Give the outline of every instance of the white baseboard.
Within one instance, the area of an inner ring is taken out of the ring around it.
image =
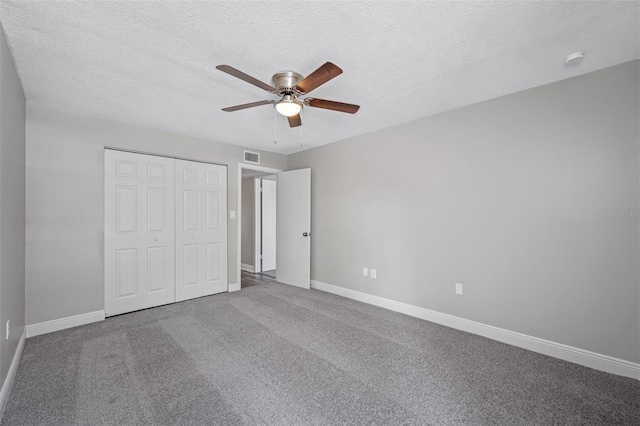
[[[241,284],[239,283],[230,283],[232,284],[228,284],[228,292],[230,292],[239,291],[241,288]]]
[[[241,269],[248,272],[252,273],[256,272],[255,271],[254,265],[244,264],[246,263],[241,263]]]
[[[585,350],[496,327],[427,309],[349,289],[313,280],[311,282],[312,288],[405,314],[411,316],[467,332],[479,335],[508,344],[609,373],[634,378],[640,380],[640,364]]]
[[[27,337],[32,337],[57,331],[101,321],[105,320],[105,313],[104,309],[99,311],[91,312],[73,316],[35,324],[27,325],[26,328]]]
[[[27,335],[25,327],[19,341],[18,345],[8,372],[0,393],[0,420],[1,420],[4,409],[9,397],[10,391],[18,369]]]

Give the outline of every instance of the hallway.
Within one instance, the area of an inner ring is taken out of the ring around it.
[[[241,289],[254,286],[264,285],[276,282],[275,277],[273,277],[266,274],[274,271],[267,271],[267,273],[252,273],[245,271],[241,271]]]

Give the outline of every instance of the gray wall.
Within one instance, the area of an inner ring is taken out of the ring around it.
[[[633,61],[586,75],[543,86],[289,156],[289,169],[312,167],[312,279],[449,314],[635,362],[640,362],[639,265],[639,216],[607,216],[607,210],[639,210],[639,61]],[[378,280],[362,277],[362,266],[377,269]],[[464,296],[454,295],[455,282],[464,284]]]
[[[0,386],[4,383],[25,325],[25,109],[25,97],[2,29],[0,27],[0,331]],[[11,320],[10,338],[6,341],[5,326],[7,320]]]
[[[254,256],[255,244],[255,221],[254,217],[255,211],[255,178],[251,177],[243,178],[242,187],[242,229],[241,242],[242,246],[241,251],[241,263],[254,266],[255,260]]]
[[[103,262],[103,173],[104,166],[103,153],[106,146],[228,165],[228,209],[238,211],[238,163],[243,157],[243,147],[190,137],[105,119],[58,110],[29,103],[27,107],[27,146],[26,257],[26,323],[31,324],[104,309]],[[228,267],[230,284],[237,282],[237,219],[228,219]],[[286,159],[284,155],[262,152],[261,161],[263,166],[286,169]]]

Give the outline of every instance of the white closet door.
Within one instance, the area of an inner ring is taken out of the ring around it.
[[[175,262],[174,215],[174,159],[110,150],[105,150],[105,314],[109,316],[175,302],[175,279],[174,266]]]
[[[227,274],[227,170],[225,166],[180,160],[176,160],[176,302],[227,291],[228,287]]]

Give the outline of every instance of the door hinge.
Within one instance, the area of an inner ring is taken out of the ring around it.
[[[263,259],[263,255],[261,253],[260,258],[261,261]]]

